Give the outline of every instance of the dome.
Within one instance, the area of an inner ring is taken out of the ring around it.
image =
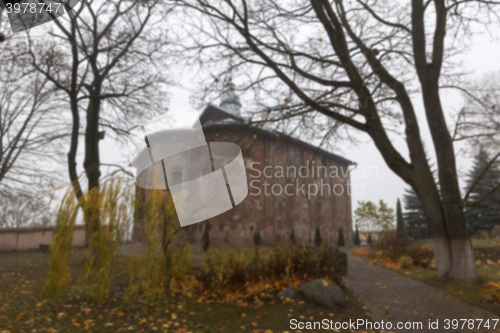
[[[224,91],[221,96],[221,100],[220,107],[225,111],[235,116],[240,117],[240,113],[241,105],[239,97],[235,94],[235,86],[230,78],[227,83]]]

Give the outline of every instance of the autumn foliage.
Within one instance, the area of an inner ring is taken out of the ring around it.
[[[128,286],[124,297],[145,296],[150,303],[175,294],[179,286],[179,282],[191,273],[189,245],[176,241],[178,232],[181,228],[174,218],[174,209],[171,200],[160,191],[151,191],[142,202],[137,203],[134,188],[127,180],[114,177],[104,181],[77,201],[72,190],[68,190],[59,207],[57,221],[57,226],[51,246],[49,262],[49,274],[43,292],[43,297],[54,298],[63,295],[68,289],[70,272],[69,257],[71,253],[71,236],[79,211],[92,212],[92,227],[86,226],[87,248],[83,258],[83,272],[79,277],[75,291],[84,298],[101,303],[109,294],[119,272],[127,274]],[[126,256],[120,255],[119,248],[123,241],[126,233],[130,230],[137,211],[142,211],[141,222],[144,227],[144,240],[146,252]]]
[[[335,279],[337,268],[334,260],[335,250],[322,245],[318,247],[308,247],[304,245],[283,244],[282,243],[270,248],[255,247],[251,249],[243,249],[221,250],[208,253],[203,267],[198,277],[200,284],[200,291],[205,298],[210,298],[228,300],[248,297],[259,294],[263,289],[282,289],[289,286],[297,286],[301,283],[312,279],[323,278]]]
[[[483,289],[486,294],[486,299],[487,299],[494,302],[500,302],[500,282],[496,281],[489,281],[488,283],[484,284]]]
[[[388,268],[396,269],[404,267],[418,266],[419,267],[426,267],[430,265],[432,257],[432,251],[415,243],[409,243],[406,239],[399,236],[397,231],[388,231],[381,234],[381,235],[376,243],[371,249],[358,248],[353,251],[353,254],[359,256],[368,258],[371,262],[379,264]]]

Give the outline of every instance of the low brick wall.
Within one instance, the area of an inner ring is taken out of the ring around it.
[[[49,227],[17,228],[12,228],[0,229],[0,251],[21,251],[38,250],[40,244],[45,244],[50,245],[52,240],[55,227]],[[85,232],[83,224],[82,225],[75,226],[73,233],[72,246],[77,247],[81,247],[85,246]]]

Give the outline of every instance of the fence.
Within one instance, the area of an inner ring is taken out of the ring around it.
[[[0,229],[0,251],[21,251],[38,250],[41,245],[48,245],[51,243],[55,227],[49,227],[13,228]],[[81,247],[85,246],[85,231],[83,225],[76,225],[73,232],[72,246],[77,247]]]

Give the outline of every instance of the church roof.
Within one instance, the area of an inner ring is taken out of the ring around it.
[[[220,107],[209,103],[202,112],[199,118],[203,129],[220,128],[238,127],[239,128],[249,126],[258,129],[250,124],[246,123],[244,119],[228,112]],[[277,139],[282,139],[308,150],[312,151],[320,155],[324,155],[344,165],[354,165],[356,163],[323,149],[275,130],[266,128],[258,128],[260,134],[262,134],[273,137]]]

